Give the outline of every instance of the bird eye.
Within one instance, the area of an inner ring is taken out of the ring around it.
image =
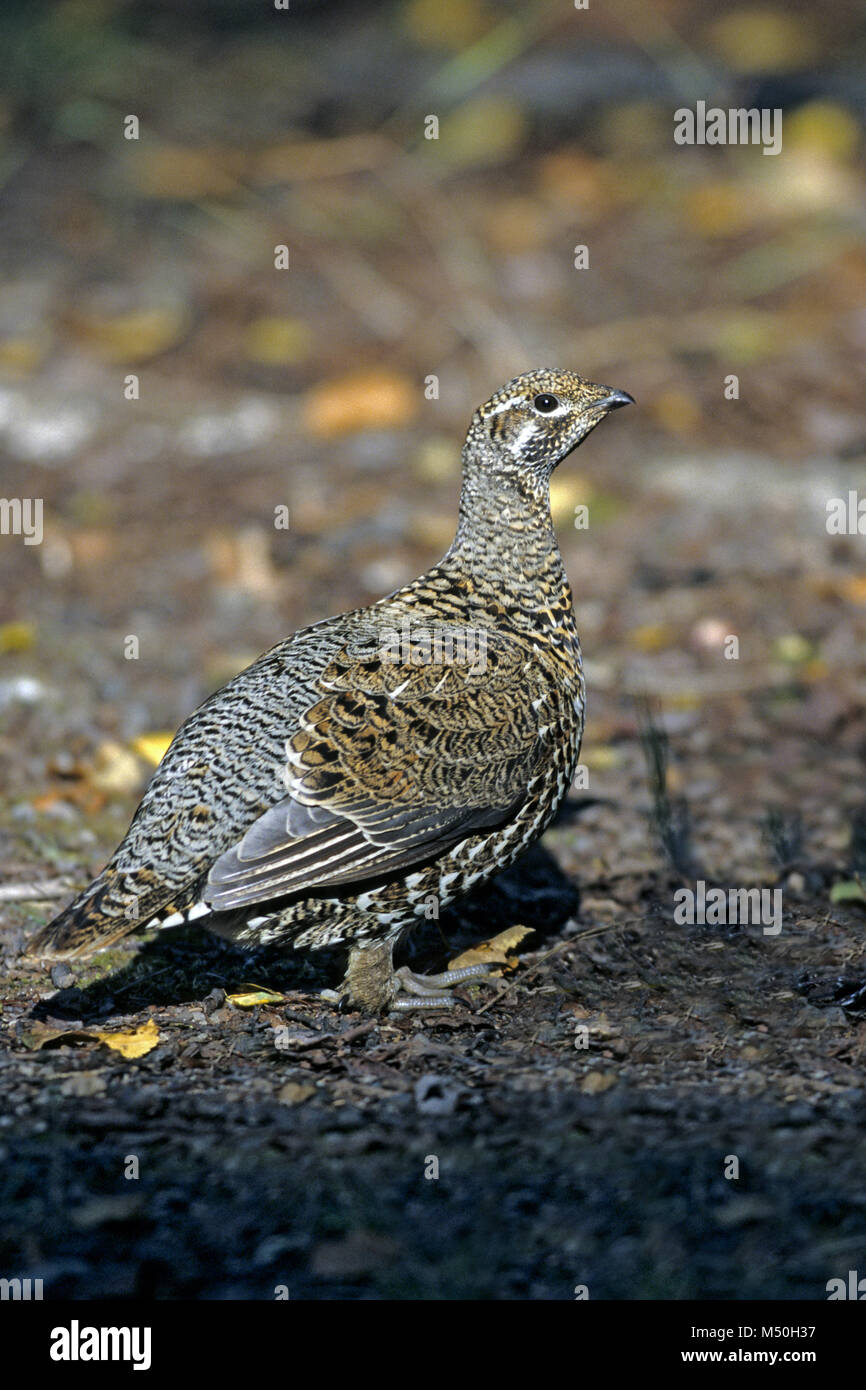
[[[544,393],[537,395],[534,399],[534,406],[536,410],[542,413],[549,413],[555,410],[559,407],[560,403],[559,399],[555,396],[551,394]]]

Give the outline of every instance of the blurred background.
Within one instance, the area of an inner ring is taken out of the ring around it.
[[[863,1064],[841,1014],[808,1013],[793,991],[797,971],[823,967],[862,978],[866,858],[866,535],[827,533],[827,503],[864,483],[866,11],[856,1],[704,4],[699,0],[555,0],[292,1],[289,11],[231,0],[179,6],[168,0],[32,0],[0,14],[0,459],[3,497],[44,499],[43,543],[0,536],[0,865],[13,886],[50,873],[81,886],[113,850],[172,731],[207,694],[291,629],[377,598],[435,562],[454,534],[463,436],[473,409],[513,374],[538,366],[568,367],[636,396],[557,472],[552,503],[587,660],[589,707],[580,813],[550,831],[544,842],[581,896],[581,932],[654,917],[644,933],[593,940],[563,988],[602,1019],[600,1037],[641,1024],[663,1040],[610,1044],[608,1069],[553,1082],[557,1096],[613,1089],[619,1062],[647,1088],[678,1076],[690,1096],[709,1074],[723,1096],[719,1146],[749,1096],[779,1107],[851,1097]],[[604,1225],[611,1210],[644,1200],[646,1115],[636,1099],[633,1173],[605,1196],[590,1162],[586,1202],[598,1201],[596,1287],[613,1295],[811,1296],[825,1270],[812,1222],[832,1241],[840,1212],[819,1207],[826,1176],[793,1157],[791,1129],[777,1129],[784,1188],[729,1223],[719,1235],[713,1214],[724,1200],[707,1176],[707,1211],[693,1222],[696,1117],[657,1170],[660,1209],[646,1219],[639,1256]],[[784,885],[786,928],[778,942],[726,944],[725,966],[674,930],[657,946],[671,909],[670,866],[723,883]],[[782,148],[676,145],[674,111],[697,104],[783,110]],[[431,1234],[433,1255],[415,1279],[424,1292],[478,1291],[486,1249],[447,1275]],[[669,746],[665,785],[648,784],[638,708],[648,696]],[[567,1251],[556,1278],[513,1248],[515,1288],[551,1295],[576,1278]],[[56,905],[19,894],[2,909],[13,946]],[[486,1238],[501,1240],[499,1173],[484,1171],[477,1192],[493,1194]],[[841,1108],[818,1146],[852,1141]],[[502,1083],[532,1048],[520,1034]],[[17,977],[25,1010],[37,976]],[[95,1261],[80,1288],[102,1289]],[[755,1109],[756,1133],[777,1123]],[[607,1137],[620,1153],[621,1119]]]
[[[863,193],[864,13],[855,3],[777,5],[616,0],[581,11],[562,3],[485,4],[483,0],[411,0],[387,5],[296,0],[289,12],[227,0],[179,9],[167,1],[69,0],[5,8],[0,25],[4,72],[0,124],[0,434],[4,495],[44,498],[44,543],[0,545],[0,684],[7,786],[63,819],[118,793],[123,820],[154,761],[129,759],[130,740],[171,731],[204,695],[291,628],[380,596],[437,559],[454,533],[461,442],[471,411],[508,377],[537,365],[566,366],[635,394],[639,406],[600,430],[555,478],[554,507],[589,665],[591,702],[586,757],[603,790],[622,797],[640,764],[630,694],[657,695],[672,731],[694,736],[686,775],[710,813],[708,855],[740,873],[767,865],[758,825],[764,802],[786,802],[841,850],[847,802],[859,796],[866,597],[864,538],[827,536],[825,502],[862,482],[866,264]],[[674,144],[674,110],[697,103],[784,108],[783,151]],[[724,635],[740,636],[739,660],[723,659]],[[125,636],[139,637],[140,659],[124,659]],[[589,505],[589,529],[573,529],[577,505]],[[128,374],[138,375],[139,400],[124,398]],[[289,269],[274,269],[277,245],[288,247]],[[647,838],[640,815],[632,827],[635,851]],[[289,507],[289,529],[273,525],[278,506]],[[589,268],[575,269],[575,247],[584,245]]]

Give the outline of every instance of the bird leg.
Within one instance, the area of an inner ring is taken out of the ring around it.
[[[428,976],[418,975],[405,966],[395,971],[392,960],[394,940],[367,945],[355,945],[350,948],[348,965],[341,994],[365,1012],[372,1013],[419,1008],[452,1007],[462,1001],[448,991],[453,986],[469,979],[496,983],[484,965],[473,965]]]
[[[450,987],[469,979],[479,982],[496,982],[484,964],[477,964],[432,975],[417,975],[404,965],[394,973],[403,991],[393,998],[390,1006],[392,1010],[407,1010],[426,1007],[452,1007],[459,1002],[457,997],[449,993]]]

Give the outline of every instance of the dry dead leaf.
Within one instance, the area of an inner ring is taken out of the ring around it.
[[[474,964],[499,965],[509,971],[516,968],[517,959],[508,959],[519,943],[535,929],[518,925],[503,931],[493,938],[465,951],[449,963],[449,969],[460,969]],[[503,974],[502,970],[491,969],[491,974]]]

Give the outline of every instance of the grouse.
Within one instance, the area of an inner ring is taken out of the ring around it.
[[[340,996],[366,1012],[456,1002],[449,990],[483,966],[425,976],[392,966],[393,947],[410,928],[508,865],[546,830],[575,773],[584,723],[585,687],[571,595],[552,525],[548,487],[552,473],[610,411],[634,401],[628,393],[593,383],[572,372],[543,369],[516,376],[475,412],[465,441],[458,527],[447,554],[424,575],[375,603],[313,624],[282,641],[206,700],[181,726],[148,786],[124,839],[97,880],[29,941],[27,954],[51,958],[75,957],[114,942],[139,925],[168,925],[202,918],[220,935],[241,944],[284,942],[297,948],[347,944],[349,961]]]

